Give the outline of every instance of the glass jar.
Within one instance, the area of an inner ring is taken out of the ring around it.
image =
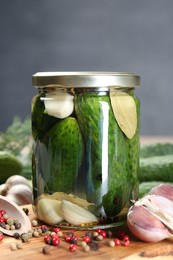
[[[90,72],[41,72],[33,75],[33,84],[38,90],[38,94],[32,99],[32,133],[34,142],[33,147],[32,172],[33,190],[34,203],[33,207],[39,219],[50,225],[57,225],[80,228],[85,227],[93,228],[99,225],[109,226],[121,222],[126,216],[130,201],[136,200],[138,195],[139,171],[139,100],[134,94],[134,89],[140,85],[140,77],[134,73]]]

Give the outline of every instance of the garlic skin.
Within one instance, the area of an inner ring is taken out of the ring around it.
[[[129,210],[127,216],[127,224],[130,230],[135,237],[145,242],[158,242],[163,240],[164,239],[171,237],[171,235],[168,230],[161,221],[154,216],[147,209],[142,206],[137,205],[133,205]]]
[[[18,205],[22,205],[31,204],[32,202],[32,189],[30,185],[28,180],[24,177],[19,175],[14,175],[10,177],[9,177],[5,183],[0,186],[0,194],[6,197],[14,202]]]
[[[162,196],[173,201],[173,186],[169,184],[163,183],[157,186],[153,187],[149,193],[149,194],[153,195],[157,195]]]
[[[63,91],[62,92],[58,91],[57,94],[50,94],[48,93],[46,97],[42,99],[44,99],[45,108],[48,115],[56,117],[62,119],[67,117],[71,115],[74,109],[74,104],[73,99],[75,98],[71,95]]]

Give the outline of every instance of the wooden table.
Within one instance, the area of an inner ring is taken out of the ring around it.
[[[42,252],[42,250],[45,245],[42,234],[39,238],[31,238],[28,242],[22,243],[22,249],[18,249],[14,251],[11,250],[11,244],[19,241],[11,237],[5,236],[4,239],[0,243],[0,259],[3,260],[11,258],[14,259],[21,259],[23,260],[28,259],[32,260],[37,259],[62,259],[64,260],[79,259],[96,260],[100,259],[113,260],[119,259],[134,260],[142,259],[140,260],[149,259],[153,256],[152,260],[173,259],[173,242],[167,240],[157,243],[146,243],[135,240],[130,234],[130,239],[131,241],[129,245],[125,247],[126,246],[110,247],[108,244],[110,238],[105,238],[103,241],[99,241],[99,251],[94,251],[84,252],[80,244],[85,231],[75,231],[75,235],[77,235],[79,239],[77,249],[75,252],[69,252],[69,245],[62,237],[59,247],[50,246],[49,254],[45,255]],[[29,218],[32,220],[36,218],[32,210],[32,205],[27,205],[29,212]],[[128,233],[127,227],[122,227],[119,229],[124,230]],[[64,235],[68,230],[62,230]],[[115,233],[119,231],[116,228]]]
[[[113,260],[119,259],[134,260],[143,259],[161,260],[165,259],[169,260],[173,259],[173,241],[165,240],[161,242],[157,243],[145,243],[137,240],[130,235],[131,242],[127,247],[123,246],[113,247],[113,248],[108,245],[110,239],[106,238],[102,241],[98,242],[100,247],[98,251],[84,252],[80,244],[85,231],[75,231],[75,233],[79,239],[77,249],[74,253],[69,251],[69,244],[62,239],[58,247],[51,246],[50,254],[44,255],[42,252],[43,247],[46,245],[43,239],[43,235],[38,238],[31,238],[28,242],[22,243],[23,248],[13,251],[10,249],[11,243],[15,243],[19,241],[11,237],[5,236],[3,240],[0,243],[0,260],[5,260],[10,258],[20,260],[20,259],[24,260],[31,259],[29,260],[40,259],[60,259],[64,260],[79,259],[96,260],[100,259]],[[164,137],[145,137],[140,139],[142,144],[161,142],[173,142],[173,137],[164,138]],[[27,205],[29,212],[29,216],[30,220],[36,219],[32,209],[32,205]],[[124,229],[128,231],[126,226],[120,228],[124,231]],[[63,230],[64,235],[68,230]],[[116,232],[118,230],[113,230]]]

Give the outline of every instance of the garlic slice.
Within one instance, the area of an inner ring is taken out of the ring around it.
[[[135,102],[132,96],[124,92],[116,91],[110,91],[110,98],[113,111],[115,118],[118,124],[121,129],[129,139],[132,139],[136,132],[137,128],[137,111]]]
[[[78,226],[83,224],[87,224],[94,223],[98,222],[97,218],[92,213],[85,209],[69,201],[63,200],[60,207],[64,218],[66,221],[74,225]]]
[[[58,91],[57,93],[53,94],[48,93],[43,99],[44,101],[46,111],[48,114],[48,115],[56,117],[62,119],[67,117],[72,114],[72,113],[74,109],[74,104],[73,99],[75,98],[71,95],[63,91]]]
[[[39,219],[47,223],[47,224],[54,225],[62,221],[63,220],[63,216],[62,216],[60,208],[61,202],[56,200],[48,199],[40,199],[37,204],[36,207],[36,212]]]

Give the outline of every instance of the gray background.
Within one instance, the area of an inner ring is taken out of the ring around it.
[[[74,71],[78,70],[87,71],[130,71],[141,75],[142,87],[136,93],[141,101],[141,134],[173,135],[173,88],[172,84],[173,68],[173,0],[28,0],[0,0],[0,91],[1,95],[0,108],[0,131],[4,131],[11,122],[14,116],[18,115],[23,119],[30,114],[32,96],[36,94],[36,90],[32,87],[31,80],[32,74],[38,71]]]

